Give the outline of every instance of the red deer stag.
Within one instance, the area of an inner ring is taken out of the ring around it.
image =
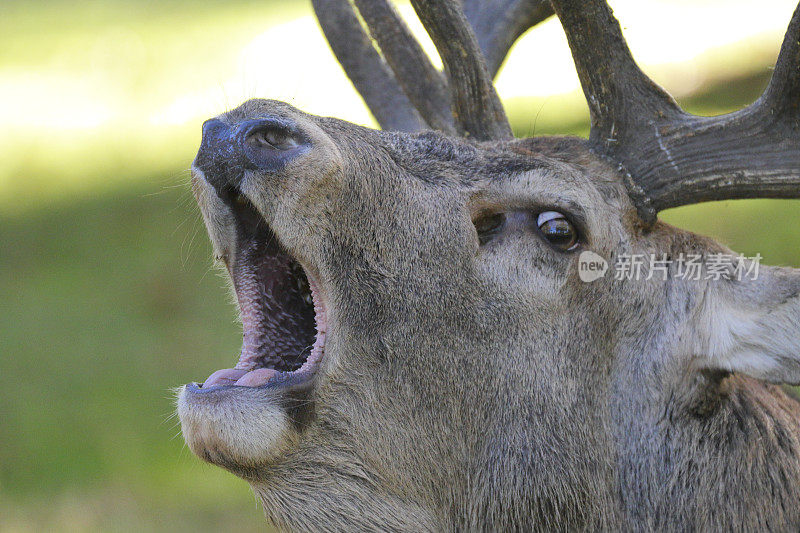
[[[713,117],[690,116],[636,66],[609,8],[603,0],[552,0],[552,7],[565,29],[591,113],[590,139],[561,137],[514,139],[491,80],[511,44],[524,30],[551,14],[550,5],[539,0],[411,0],[444,63],[443,73],[433,67],[387,0],[314,0],[313,4],[330,44],[384,131],[310,115],[278,101],[252,100],[205,123],[201,148],[193,165],[193,185],[217,256],[230,274],[244,326],[243,345],[237,365],[180,389],[178,409],[186,442],[198,456],[250,481],[272,524],[289,531],[651,531],[800,530],[800,406],[779,385],[800,382],[800,272],[790,268],[760,267],[712,241],[658,222],[656,214],[665,208],[709,200],[800,195],[800,9],[794,12],[769,86],[757,102],[739,112]],[[659,257],[634,276],[617,268],[636,257]]]

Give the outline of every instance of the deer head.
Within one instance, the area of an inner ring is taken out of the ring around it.
[[[433,68],[387,0],[314,0],[315,9],[333,49],[384,130],[372,130],[332,118],[314,117],[281,102],[255,99],[204,124],[202,145],[193,166],[193,185],[217,256],[230,274],[245,331],[238,364],[182,388],[177,404],[185,439],[195,454],[250,481],[274,524],[287,530],[473,530],[717,528],[767,525],[790,529],[800,524],[800,408],[772,383],[800,383],[800,272],[761,265],[757,276],[741,275],[757,266],[706,238],[673,228],[655,219],[660,209],[709,199],[800,196],[800,10],[795,11],[769,87],[754,105],[733,114],[707,118],[688,115],[636,67],[607,5],[599,0],[552,0],[566,32],[592,113],[590,140],[563,137],[514,139],[490,79],[516,37],[552,12],[548,3],[522,0],[411,0],[444,62],[444,73]],[[662,269],[646,264],[639,276],[581,275],[586,257],[608,268],[634,256],[659,257]],[[700,277],[681,276],[692,256],[699,258]]]

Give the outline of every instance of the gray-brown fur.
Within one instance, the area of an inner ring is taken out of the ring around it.
[[[278,101],[253,100],[221,117],[228,124],[272,115],[290,122],[311,139],[312,149],[276,173],[245,172],[242,188],[289,251],[312,265],[329,295],[330,331],[320,372],[301,409],[292,412],[279,397],[254,395],[253,402],[215,405],[214,424],[245,417],[208,437],[199,437],[209,406],[179,404],[186,440],[197,454],[248,479],[263,503],[268,519],[284,531],[588,531],[795,530],[800,524],[800,407],[778,387],[758,379],[797,383],[800,272],[762,266],[760,281],[615,281],[611,275],[589,284],[578,279],[578,253],[554,251],[535,231],[512,231],[479,248],[473,220],[482,211],[558,209],[582,220],[583,248],[613,259],[623,253],[728,253],[713,241],[658,223],[648,228],[641,222],[616,169],[590,151],[586,140],[551,137],[478,144],[433,133],[409,134],[374,131],[335,119],[310,116]],[[217,255],[231,253],[229,218],[200,170],[195,169],[195,186]],[[752,364],[736,355],[743,344],[762,349],[772,366]],[[252,431],[254,423],[272,443],[262,451]]]

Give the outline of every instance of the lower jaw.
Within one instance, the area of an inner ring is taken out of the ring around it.
[[[279,372],[267,379],[255,376],[251,384],[223,383],[218,383],[208,386],[204,383],[193,382],[185,385],[186,393],[197,394],[234,393],[238,390],[264,390],[297,391],[310,391],[313,387],[316,371],[302,371],[299,369],[291,372]]]
[[[177,411],[181,424],[181,430],[188,447],[201,459],[229,470],[235,474],[248,479],[256,477],[263,468],[286,453],[296,442],[297,433],[309,425],[314,415],[313,402],[309,396],[310,382],[294,379],[295,383],[287,383],[279,388],[272,385],[257,387],[227,386],[204,389],[195,382],[182,387],[177,396]]]

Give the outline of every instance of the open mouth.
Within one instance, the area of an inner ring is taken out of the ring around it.
[[[239,359],[235,367],[219,370],[210,375],[200,387],[203,390],[228,386],[263,387],[305,384],[314,376],[324,353],[326,329],[326,310],[318,284],[302,265],[288,253],[255,207],[234,187],[220,195],[235,215],[237,240],[235,256],[227,259],[226,264],[234,285],[243,327],[243,341]]]

